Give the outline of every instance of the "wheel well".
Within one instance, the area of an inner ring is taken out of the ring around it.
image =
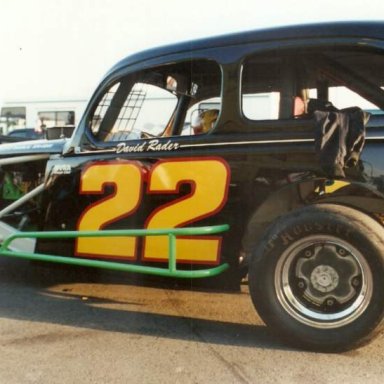
[[[376,190],[366,184],[343,181],[332,181],[320,178],[307,180],[298,183],[294,183],[287,185],[271,194],[261,205],[257,207],[251,215],[244,232],[242,239],[242,249],[245,254],[249,254],[271,224],[278,218],[292,211],[308,205],[328,203],[349,207],[361,212],[371,217],[384,227],[384,197]]]
[[[306,196],[315,190],[315,184],[312,180],[304,183],[287,185],[271,194],[269,196],[262,204],[257,207],[251,215],[245,228],[244,234],[242,238],[242,249],[245,254],[249,254],[262,236],[268,226],[277,218],[293,210],[305,205]]]

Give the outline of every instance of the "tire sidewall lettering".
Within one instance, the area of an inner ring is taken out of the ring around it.
[[[353,230],[346,225],[341,223],[331,223],[319,220],[319,221],[298,224],[293,222],[292,225],[288,223],[276,233],[271,233],[265,247],[267,251],[270,251],[276,247],[286,247],[293,243],[299,239],[314,234],[320,234],[336,236],[351,242],[354,238]]]

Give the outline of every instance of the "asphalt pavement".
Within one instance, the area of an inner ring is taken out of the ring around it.
[[[228,293],[191,289],[188,286],[143,280],[140,276],[70,267],[36,265],[27,261],[0,259],[0,384],[14,384],[35,383],[43,384],[90,383],[184,383],[287,383],[304,384],[311,383],[382,383],[384,375],[384,340],[382,331],[368,346],[342,354],[325,354],[304,352],[290,348],[280,342],[264,325],[253,308],[246,283],[238,293]]]

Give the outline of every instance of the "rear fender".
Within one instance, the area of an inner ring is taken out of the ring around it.
[[[254,212],[251,216],[246,227],[242,240],[242,248],[245,254],[249,254],[258,242],[269,225],[278,218],[291,211],[299,208],[303,206],[318,203],[330,203],[348,206],[368,214],[373,217],[383,225],[384,219],[384,195],[374,186],[365,183],[343,180],[331,180],[323,178],[314,178],[288,184],[272,193]]]

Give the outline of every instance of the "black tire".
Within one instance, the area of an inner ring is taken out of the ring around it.
[[[327,352],[338,352],[353,348],[371,339],[383,316],[384,306],[384,228],[371,217],[348,207],[329,204],[319,204],[300,209],[278,219],[267,231],[262,240],[252,253],[249,272],[249,286],[252,299],[257,311],[267,325],[272,327],[285,341],[294,346],[306,349]]]

